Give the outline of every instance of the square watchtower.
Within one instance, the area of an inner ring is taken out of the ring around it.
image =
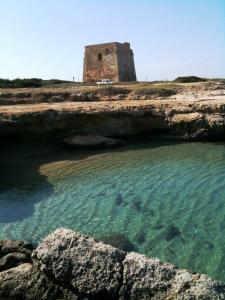
[[[83,78],[83,82],[94,82],[103,79],[110,79],[115,82],[126,81],[136,81],[136,75],[133,56],[133,52],[131,48],[129,43],[123,43],[113,42],[104,44],[90,45],[85,47]]]

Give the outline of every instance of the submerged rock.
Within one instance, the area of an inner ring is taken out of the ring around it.
[[[64,139],[64,143],[70,146],[72,146],[78,148],[89,148],[93,149],[100,148],[105,148],[112,147],[121,146],[125,143],[124,142],[123,140],[110,138],[99,135],[77,135],[69,137],[68,137]]]

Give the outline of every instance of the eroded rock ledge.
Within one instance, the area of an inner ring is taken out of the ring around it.
[[[149,258],[134,252],[127,253],[111,246],[107,245],[74,231],[66,229],[58,229],[53,233],[46,237],[38,247],[31,253],[31,245],[20,241],[1,241],[0,246],[0,261],[4,261],[6,256],[10,254],[12,257],[19,253],[28,255],[27,260],[23,258],[11,261],[0,273],[0,299],[5,300],[18,299],[22,300],[57,299],[118,299],[122,300],[133,299],[165,299],[169,300],[174,299],[206,299],[210,300],[219,299],[225,299],[225,284],[216,281],[210,278],[205,275],[193,273],[187,270],[178,269],[172,265],[161,262],[157,259]]]
[[[84,102],[74,103],[70,102],[64,103],[0,106],[0,136],[12,136],[32,138],[56,138],[63,139],[69,136],[78,135],[100,135],[111,138],[121,138],[137,136],[144,136],[148,138],[157,135],[162,134],[170,139],[219,139],[225,140],[225,99],[185,101],[164,99],[166,100],[123,101],[91,102],[93,103]]]

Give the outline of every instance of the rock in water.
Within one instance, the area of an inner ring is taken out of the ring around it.
[[[92,149],[109,148],[118,146],[122,146],[124,143],[124,141],[120,139],[115,139],[98,135],[76,135],[74,136],[68,137],[64,139],[64,143],[70,146],[72,146],[76,148],[85,148]]]
[[[63,284],[65,281],[80,293],[88,295],[98,296],[102,299],[115,299],[115,298],[119,291],[120,283],[122,279],[122,262],[125,257],[125,252],[119,250],[108,245],[96,241],[92,238],[83,235],[71,230],[59,229],[46,238],[42,242],[33,253],[32,257],[36,265],[44,272]]]

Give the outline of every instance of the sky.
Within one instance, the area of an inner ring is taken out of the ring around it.
[[[78,80],[82,80],[84,47],[86,45],[110,42],[129,42],[133,50],[136,70],[138,80],[170,80],[180,76],[192,75],[212,78],[225,77],[225,0],[113,0],[109,1],[94,0],[0,0],[0,78],[38,78],[49,79],[54,78],[72,80],[73,76]]]

